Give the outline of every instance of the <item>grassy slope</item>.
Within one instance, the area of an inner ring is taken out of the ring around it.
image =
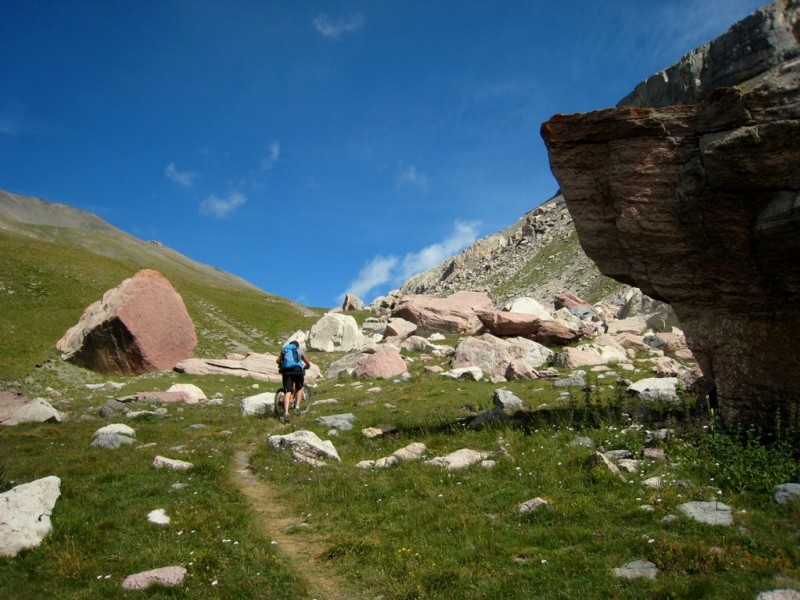
[[[163,273],[181,295],[197,328],[199,344],[195,356],[222,356],[229,351],[246,349],[263,352],[276,346],[281,338],[300,328],[307,328],[315,319],[303,315],[299,307],[280,298],[271,296],[224,274],[217,276],[208,268],[195,267],[188,261],[180,261],[144,243],[131,244],[130,240],[98,233],[38,226],[20,226],[21,233],[0,230],[0,333],[5,342],[0,347],[0,382],[18,379],[46,359],[57,356],[55,344],[67,329],[76,323],[87,305],[99,299],[105,291],[144,268],[153,268]],[[102,248],[102,253],[91,251],[93,247]]]
[[[583,256],[583,251],[580,245],[577,232],[573,231],[567,239],[556,239],[540,249],[538,253],[532,258],[512,277],[505,280],[491,282],[492,296],[506,300],[511,299],[528,290],[536,290],[551,281],[559,279],[574,265],[580,263],[579,258]],[[591,284],[589,288],[580,290],[580,295],[588,302],[597,303],[623,288],[621,283],[602,275],[594,277],[594,268],[586,267],[592,271]],[[574,283],[565,282],[565,290],[573,292],[576,288],[575,282],[582,280],[587,273],[579,268],[571,277]]]

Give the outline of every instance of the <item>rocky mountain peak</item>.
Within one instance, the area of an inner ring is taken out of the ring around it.
[[[446,260],[436,267],[409,279],[400,289],[402,294],[426,294],[444,296],[461,291],[479,290],[488,292],[498,305],[521,296],[531,297],[547,304],[551,303],[554,295],[568,289],[596,301],[600,300],[598,292],[607,281],[580,249],[573,222],[562,195],[557,195],[543,204],[525,214],[515,223],[506,229],[481,239],[457,255]]]

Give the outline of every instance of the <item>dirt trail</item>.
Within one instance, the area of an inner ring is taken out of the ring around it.
[[[352,600],[359,597],[346,587],[343,581],[332,569],[319,559],[324,549],[311,533],[296,529],[302,522],[302,517],[293,512],[292,507],[285,505],[269,487],[255,475],[249,464],[250,453],[238,450],[234,455],[233,462],[234,480],[241,491],[248,500],[257,517],[256,524],[268,539],[276,542],[280,552],[294,564],[293,571],[307,583],[311,599],[320,600]]]

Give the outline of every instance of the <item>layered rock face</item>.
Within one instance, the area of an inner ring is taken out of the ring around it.
[[[180,296],[165,277],[156,271],[145,269],[105,293],[102,299],[86,308],[78,324],[68,330],[57,344],[63,359],[95,371],[108,374],[140,374],[152,371],[172,369],[179,361],[191,357],[197,341],[194,325]]]
[[[712,41],[694,50],[670,67],[650,77],[637,86],[634,91],[619,102],[617,106],[627,106],[655,108],[683,104],[697,103],[716,88],[736,86],[756,78],[771,70],[782,66],[798,57],[797,40],[800,36],[800,21],[797,16],[798,0],[775,0],[734,25],[729,30]]]
[[[774,429],[779,412],[783,423],[798,419],[800,400],[800,356],[791,345],[800,335],[800,323],[795,314],[800,302],[800,62],[789,58],[799,56],[800,21],[797,1],[773,3],[748,20],[762,31],[767,21],[782,47],[765,50],[766,37],[754,34],[737,45],[729,37],[724,47],[735,48],[753,42],[740,81],[759,71],[759,77],[737,88],[718,88],[698,103],[652,109],[624,107],[568,116],[556,115],[541,127],[550,155],[551,167],[562,188],[584,249],[604,274],[637,287],[651,297],[671,303],[706,378],[716,384],[723,422],[730,427],[756,425],[765,433]],[[766,68],[755,68],[759,57],[768,56]],[[736,64],[744,62],[735,54],[730,59]],[[722,80],[737,79],[730,72]]]

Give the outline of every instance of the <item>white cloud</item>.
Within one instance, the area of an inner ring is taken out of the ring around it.
[[[417,252],[408,253],[401,259],[395,256],[376,256],[363,267],[358,276],[350,285],[347,291],[363,299],[371,292],[385,284],[390,283],[395,287],[400,285],[413,276],[436,266],[448,258],[456,254],[477,240],[480,223],[456,221],[453,232],[443,241],[430,245]],[[344,298],[341,294],[339,301]]]
[[[350,284],[347,291],[363,299],[370,291],[377,287],[386,283],[392,279],[394,271],[399,261],[398,257],[394,256],[376,256],[363,267],[355,281]]]
[[[395,183],[397,187],[406,187],[404,186],[414,187],[426,192],[429,190],[430,178],[426,175],[418,170],[415,165],[411,165],[398,173],[395,178]]]
[[[356,32],[362,28],[365,23],[365,19],[361,13],[355,13],[345,18],[334,19],[324,14],[318,15],[313,21],[314,28],[324,37],[337,41],[341,39],[343,35]]]
[[[246,203],[246,197],[242,194],[238,192],[232,192],[226,197],[220,197],[213,194],[203,201],[200,206],[200,213],[207,216],[213,216],[219,218],[223,218],[227,216],[238,208]]]
[[[191,187],[197,177],[197,174],[189,171],[179,171],[174,163],[169,163],[164,170],[164,175],[173,182],[185,187]]]
[[[448,258],[456,254],[471,244],[476,241],[480,222],[470,222],[456,221],[454,231],[443,241],[430,245],[415,253],[409,253],[403,258],[398,278],[399,282],[404,282],[415,275],[425,271],[439,264]]]
[[[267,156],[261,158],[260,169],[262,173],[271,170],[280,157],[280,143],[277,141],[273,141],[269,147]]]

